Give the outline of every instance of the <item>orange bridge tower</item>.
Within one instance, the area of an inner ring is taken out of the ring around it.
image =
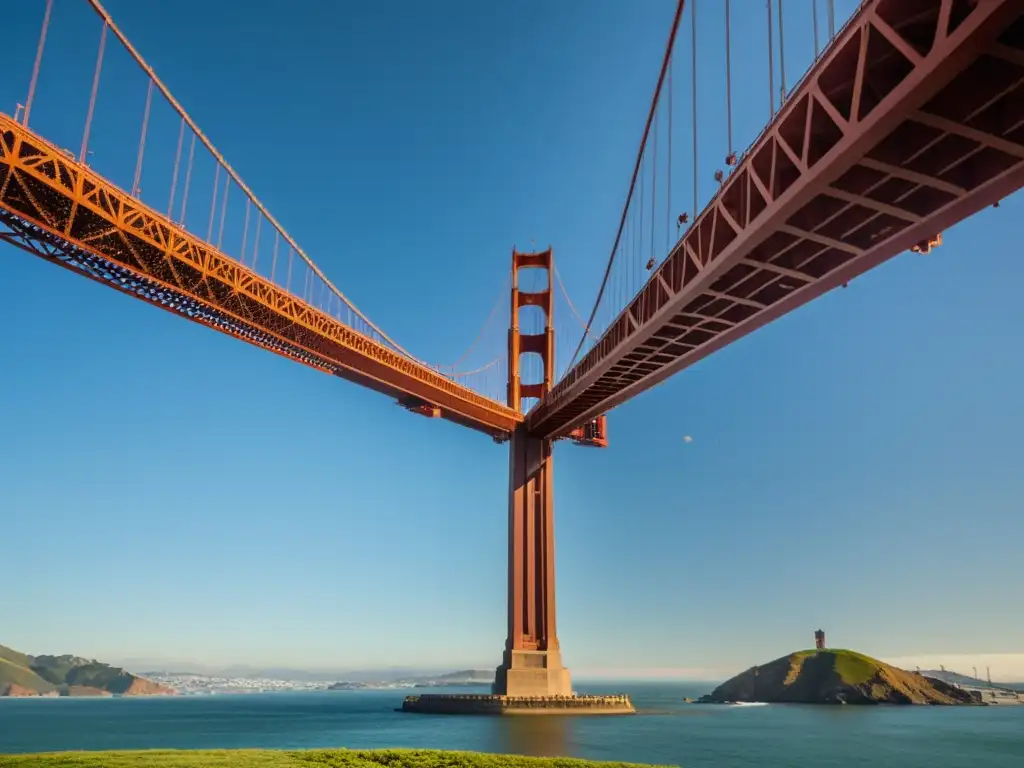
[[[569,670],[563,667],[556,626],[553,478],[553,440],[534,437],[521,424],[510,437],[510,456],[507,638],[501,666],[497,668],[492,692],[508,696],[567,696],[572,694]],[[508,338],[509,365],[508,406],[521,412],[523,398],[542,398],[552,387],[555,376],[553,313],[554,305],[553,254],[550,248],[539,253],[512,252],[511,323]],[[569,435],[577,445],[606,446],[604,415]],[[520,308],[528,306],[540,307],[546,317],[543,333],[527,334],[520,333]],[[535,383],[521,383],[519,358],[526,353],[536,353],[543,362],[543,381]],[[519,291],[519,271],[530,267],[547,271],[547,289],[535,292]]]

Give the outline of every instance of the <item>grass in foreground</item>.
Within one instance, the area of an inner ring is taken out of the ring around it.
[[[361,751],[340,749],[289,751],[267,750],[171,750],[48,753],[16,755],[0,755],[0,768],[637,768],[636,764],[592,761],[564,758],[539,758],[466,752],[419,750],[377,750]]]

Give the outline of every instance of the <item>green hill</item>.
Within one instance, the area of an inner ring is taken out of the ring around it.
[[[5,657],[0,657],[0,696],[6,695],[13,685],[39,693],[48,693],[54,690],[55,686],[40,676],[28,667],[17,664]]]
[[[31,656],[0,645],[0,696],[17,695],[49,694],[55,691],[63,695],[82,695],[93,690],[97,694],[125,694],[129,695],[171,693],[171,691],[121,669],[92,660],[70,655],[54,656]]]
[[[16,665],[24,667],[28,667],[31,664],[30,657],[24,654],[2,645],[0,645],[0,658],[8,661]]]
[[[746,702],[862,704],[967,704],[973,701],[969,694],[946,683],[893,667],[868,656],[847,650],[808,650],[792,653],[761,666],[751,668],[720,685],[710,695],[700,698],[705,703]]]

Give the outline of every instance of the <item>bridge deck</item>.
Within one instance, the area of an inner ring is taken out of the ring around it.
[[[522,419],[522,415],[451,380],[351,328],[219,252],[72,159],[40,137],[0,113],[0,238],[46,259],[167,310],[315,368],[375,389],[411,406],[427,404],[439,407],[441,417],[504,439]]]
[[[526,417],[530,433],[545,437],[561,435],[658,383],[727,344],[959,222],[1024,185],[1024,4],[1019,0],[878,0],[864,4],[840,33],[648,283],[592,349]]]

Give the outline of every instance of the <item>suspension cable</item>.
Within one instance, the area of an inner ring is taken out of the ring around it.
[[[47,0],[45,9],[43,22],[37,47],[37,50],[22,119],[22,124],[27,128],[29,124],[29,117],[33,103],[50,20],[53,6],[53,0]]]
[[[692,72],[692,123],[693,145],[693,187],[694,199],[693,222],[696,223],[699,210],[698,146],[697,93],[697,35],[696,0],[691,0]]]
[[[834,0],[828,0],[828,27],[830,40],[835,36],[835,21]]]
[[[774,90],[774,80],[773,65],[774,61],[773,44],[772,0],[766,0],[768,28],[768,76],[770,103],[770,118],[774,118],[775,113]]]
[[[481,339],[499,308],[506,300],[511,278],[511,270],[505,276],[502,286],[496,299],[492,307],[485,320],[467,349],[452,363],[448,365],[437,365],[436,368],[452,369],[454,375],[457,367],[467,359]]]
[[[215,173],[209,219],[206,242],[212,242],[213,229],[216,211],[216,205],[218,197],[220,184],[220,174],[221,166],[218,162],[215,169]]]
[[[458,371],[447,374],[453,377],[460,376],[467,376],[479,373],[489,369],[500,363],[502,358],[498,357],[493,359],[484,365],[475,369],[467,371]]]
[[[102,28],[91,93],[88,108],[81,149],[79,158],[79,162],[85,164],[88,149],[88,143],[98,90],[104,55],[108,26],[105,22]]]
[[[784,37],[783,0],[778,0],[778,19],[779,41],[780,77],[780,108],[781,110],[787,96],[786,85],[784,50],[785,41]]]
[[[671,210],[672,155],[673,123],[673,86],[674,54],[670,58],[668,76],[668,105],[667,148],[666,215],[666,232],[665,251],[667,256],[670,247],[671,239]]]
[[[674,45],[679,24],[686,0],[677,0],[677,6],[659,76],[643,133],[623,211],[601,284],[586,326],[589,331],[597,312],[610,275],[625,224],[644,153],[648,136]],[[568,365],[571,369],[584,344],[587,334],[584,333]]]
[[[556,267],[553,266],[553,272],[557,283],[573,315],[583,330],[585,337],[589,332],[581,316],[577,311],[568,293]]]
[[[818,22],[818,10],[817,8],[818,0],[812,0],[812,18],[813,40],[815,56],[816,60],[819,53]]]
[[[169,200],[167,216],[168,220],[172,218],[179,173],[183,146],[185,125],[184,120],[182,120],[180,125],[174,164]]]
[[[147,95],[146,99],[135,172],[131,194],[133,197],[137,197],[140,191],[140,187],[146,140],[152,103],[153,87],[152,81],[150,79],[147,89]]]
[[[172,108],[182,117],[207,149],[246,195],[250,197],[256,207],[281,234],[284,239],[294,250],[342,301],[392,348],[418,363],[424,364],[399,345],[370,320],[334,285],[273,216],[210,141],[171,93],[167,87],[115,23],[110,15],[98,0],[87,0],[93,9],[104,21],[103,41],[108,27],[139,66],[151,79]]]
[[[660,112],[655,115],[653,134],[652,171],[651,194],[651,224],[650,253],[649,258],[653,260],[656,254],[655,243],[655,239],[657,211],[657,168],[658,146],[659,142],[658,138],[660,119]]]
[[[226,219],[228,198],[231,187],[231,177],[226,175],[224,182],[224,190],[221,205],[220,221],[218,231],[218,235],[216,243],[216,248],[220,251],[222,244]]]
[[[258,215],[257,217],[254,241],[252,269],[255,271],[257,266],[261,228],[261,224],[263,217]],[[328,307],[333,297],[333,296],[333,294],[328,297]]]
[[[193,165],[196,138],[193,133],[190,143],[190,148],[184,187],[181,211],[180,215],[182,226],[184,226],[186,216],[188,199]]]
[[[727,112],[727,133],[728,155],[730,159],[733,155],[733,135],[732,112],[731,69],[731,41],[730,0],[725,0],[725,48],[726,70],[726,90]]]
[[[245,255],[248,242],[248,233],[250,221],[251,210],[251,202],[247,197],[246,202],[242,241],[240,255],[240,263],[245,264]]]

